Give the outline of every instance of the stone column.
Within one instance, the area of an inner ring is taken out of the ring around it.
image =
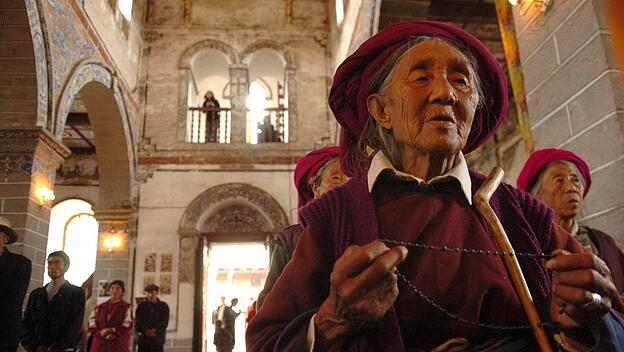
[[[285,85],[288,94],[287,99],[288,99],[287,104],[288,132],[288,142],[293,143],[297,142],[297,136],[298,116],[296,107],[297,95],[295,72],[296,72],[294,67],[287,67],[285,70]]]
[[[29,258],[33,263],[29,292],[33,289],[42,285],[43,280],[50,212],[52,200],[42,199],[40,190],[47,188],[50,192],[54,190],[56,171],[70,153],[69,149],[56,141],[47,131],[40,129],[17,129],[13,130],[0,130],[0,215],[10,220],[19,236],[18,241],[9,247],[12,252],[22,254]]]
[[[99,223],[98,248],[96,262],[96,268],[94,278],[94,292],[97,292],[98,282],[102,280],[107,281],[118,280],[123,280],[126,288],[125,299],[131,299],[132,277],[132,262],[135,245],[135,231],[132,220],[134,212],[132,208],[128,207],[120,207],[116,208],[94,209],[95,217]],[[120,247],[110,252],[104,247],[104,242],[113,237],[118,237],[121,241]]]
[[[186,341],[187,344],[192,343],[193,350],[201,350],[200,346],[204,340],[203,331],[204,322],[202,318],[206,315],[206,309],[202,297],[203,289],[200,275],[201,271],[200,240],[201,233],[196,229],[189,228],[185,229],[181,229],[178,233],[180,237],[179,254],[178,295],[178,316],[193,316],[192,321],[188,321],[178,320],[177,325],[180,342]],[[187,333],[179,333],[185,331]]]
[[[246,122],[247,116],[246,101],[249,85],[248,70],[247,66],[238,64],[236,65],[230,65],[229,69],[230,75],[231,119],[231,143],[246,143]]]

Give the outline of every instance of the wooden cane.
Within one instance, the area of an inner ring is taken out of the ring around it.
[[[510,273],[513,284],[528,318],[541,351],[544,352],[553,352],[542,324],[527,284],[512,246],[506,233],[501,223],[496,214],[491,207],[489,203],[491,197],[500,184],[504,175],[504,171],[498,166],[493,168],[486,180],[474,195],[473,199],[477,209],[480,214],[486,222],[491,232],[493,233],[500,250],[508,254],[503,255],[503,260],[507,270]]]

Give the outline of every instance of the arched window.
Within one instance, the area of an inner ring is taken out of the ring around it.
[[[51,253],[55,251],[62,250],[68,254],[71,262],[69,270],[65,275],[65,279],[71,283],[80,286],[94,272],[97,252],[98,234],[98,224],[93,215],[93,211],[91,205],[87,202],[77,199],[70,199],[57,204],[51,209],[50,225],[48,235],[48,243],[46,257]],[[47,284],[50,280],[47,274],[47,262],[46,260],[43,282]]]
[[[286,62],[282,55],[272,48],[262,48],[251,53],[247,59],[249,70],[249,79],[251,83],[249,87],[247,102],[248,111],[247,116],[247,142],[252,144],[269,142],[288,143],[288,91],[286,81]],[[250,101],[257,102],[255,106],[259,105],[259,96],[264,90],[264,103],[262,109],[262,116],[257,118],[259,111],[253,111],[249,105]]]
[[[345,13],[344,12],[344,5],[343,1],[345,0],[335,0],[336,21],[338,26],[340,26],[342,23],[343,22]]]
[[[229,63],[225,54],[217,49],[207,48],[200,51],[192,57],[190,67],[188,71],[188,83],[187,104],[188,108],[186,142],[193,143],[231,143],[231,124],[229,86]],[[206,99],[211,95],[213,99]]]
[[[128,20],[130,20],[132,16],[132,12],[133,0],[119,0],[118,3],[118,7],[121,14]]]

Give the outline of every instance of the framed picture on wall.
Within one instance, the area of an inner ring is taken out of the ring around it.
[[[151,253],[147,253],[145,257],[144,264],[144,272],[154,273],[156,270],[157,254],[153,252]]]
[[[172,272],[173,263],[172,262],[173,258],[173,254],[171,253],[163,253],[161,256],[161,266],[160,271],[163,272]]]

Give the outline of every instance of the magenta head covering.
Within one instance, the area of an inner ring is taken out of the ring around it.
[[[520,173],[517,180],[517,187],[529,193],[542,171],[549,165],[555,162],[563,160],[571,162],[576,165],[585,181],[585,188],[583,197],[585,197],[591,185],[591,177],[589,168],[585,161],[576,154],[570,151],[562,149],[550,148],[536,151],[531,154]]]
[[[442,37],[467,49],[472,53],[477,61],[477,73],[480,78],[485,98],[483,106],[477,109],[468,139],[463,151],[467,154],[483,144],[497,129],[506,115],[508,104],[508,94],[506,78],[502,69],[495,57],[481,41],[459,27],[441,22],[429,21],[411,21],[390,25],[366,41],[338,67],[329,96],[329,104],[337,120],[343,128],[341,138],[343,170],[351,175],[356,173],[352,165],[356,164],[352,154],[369,116],[366,103],[370,80],[387,58],[398,49],[416,36]]]
[[[294,180],[298,193],[298,206],[301,207],[314,198],[314,195],[309,185],[309,179],[315,175],[326,163],[332,159],[339,157],[340,153],[340,147],[330,146],[331,147],[326,147],[310,152],[298,160],[294,173]]]

